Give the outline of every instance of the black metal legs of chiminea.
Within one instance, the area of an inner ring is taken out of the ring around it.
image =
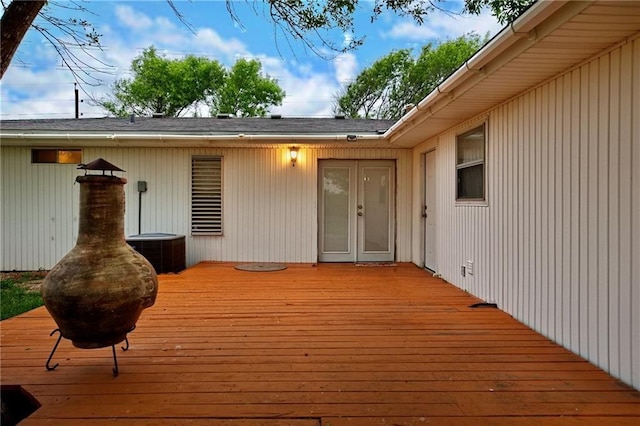
[[[63,337],[61,332],[59,328],[55,328],[50,334],[52,337],[55,333],[59,334],[58,338],[48,358],[45,366],[46,366],[47,371],[53,371],[58,367],[58,363],[52,366],[50,364],[53,357],[58,347],[60,342]],[[116,353],[115,344],[111,345],[113,356],[114,364],[114,368],[112,369],[114,378],[118,376],[119,372]],[[125,346],[120,347],[123,351],[127,351],[129,348],[129,342],[128,337],[125,337]],[[130,331],[131,332],[135,330],[135,325]]]

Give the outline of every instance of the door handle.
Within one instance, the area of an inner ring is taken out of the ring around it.
[[[424,218],[427,218],[428,217],[427,213],[425,213],[421,216]]]
[[[362,212],[358,212],[357,215],[359,216],[363,216],[363,213]]]

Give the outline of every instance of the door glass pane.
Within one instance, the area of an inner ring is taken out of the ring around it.
[[[367,167],[363,169],[363,194],[365,222],[364,225],[364,251],[389,251],[390,207],[390,193],[390,172],[389,168],[381,167]]]
[[[323,252],[349,252],[350,245],[349,240],[350,231],[349,228],[349,206],[350,168],[323,168],[323,197],[324,243]]]

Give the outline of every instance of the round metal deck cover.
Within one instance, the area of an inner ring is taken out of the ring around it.
[[[283,264],[273,263],[248,263],[246,264],[235,265],[235,269],[244,271],[259,272],[266,272],[277,271],[287,269],[287,266]]]

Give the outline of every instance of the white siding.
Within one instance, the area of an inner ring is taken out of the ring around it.
[[[125,234],[139,234],[138,210],[140,205],[136,182],[142,180],[148,182],[148,191],[142,194],[142,217],[140,233],[163,232],[187,235],[187,265],[203,260],[234,261],[317,262],[317,161],[324,158],[393,159],[397,160],[397,222],[396,257],[398,261],[411,261],[411,149],[335,149],[301,146],[297,166],[291,167],[286,146],[278,147],[233,149],[229,148],[188,149],[166,148],[84,148],[83,159],[89,161],[101,157],[127,171]],[[73,184],[77,172],[74,165],[34,165],[30,163],[30,148],[2,147],[2,270],[49,268],[73,247],[77,230],[77,185]],[[192,155],[223,155],[223,236],[190,236],[190,167]]]
[[[3,147],[1,153],[1,186],[2,190],[1,207],[2,270],[33,270],[50,267],[69,251],[75,242],[77,235],[78,199],[79,195],[78,186],[73,184],[77,171],[75,165],[55,164],[31,164],[31,154],[29,149]]]
[[[488,112],[487,161],[488,206],[464,207],[455,204],[454,170],[455,136],[484,120],[478,117],[414,149],[414,180],[420,183],[419,156],[436,147],[438,166],[438,271],[445,279],[485,300],[494,302],[521,321],[637,388],[640,383],[640,135],[640,40],[636,39]],[[459,268],[469,259],[474,260],[475,275],[462,277]],[[422,264],[421,241],[415,235],[413,261]],[[414,204],[421,204],[420,185],[414,185]],[[421,222],[414,209],[414,226]]]

